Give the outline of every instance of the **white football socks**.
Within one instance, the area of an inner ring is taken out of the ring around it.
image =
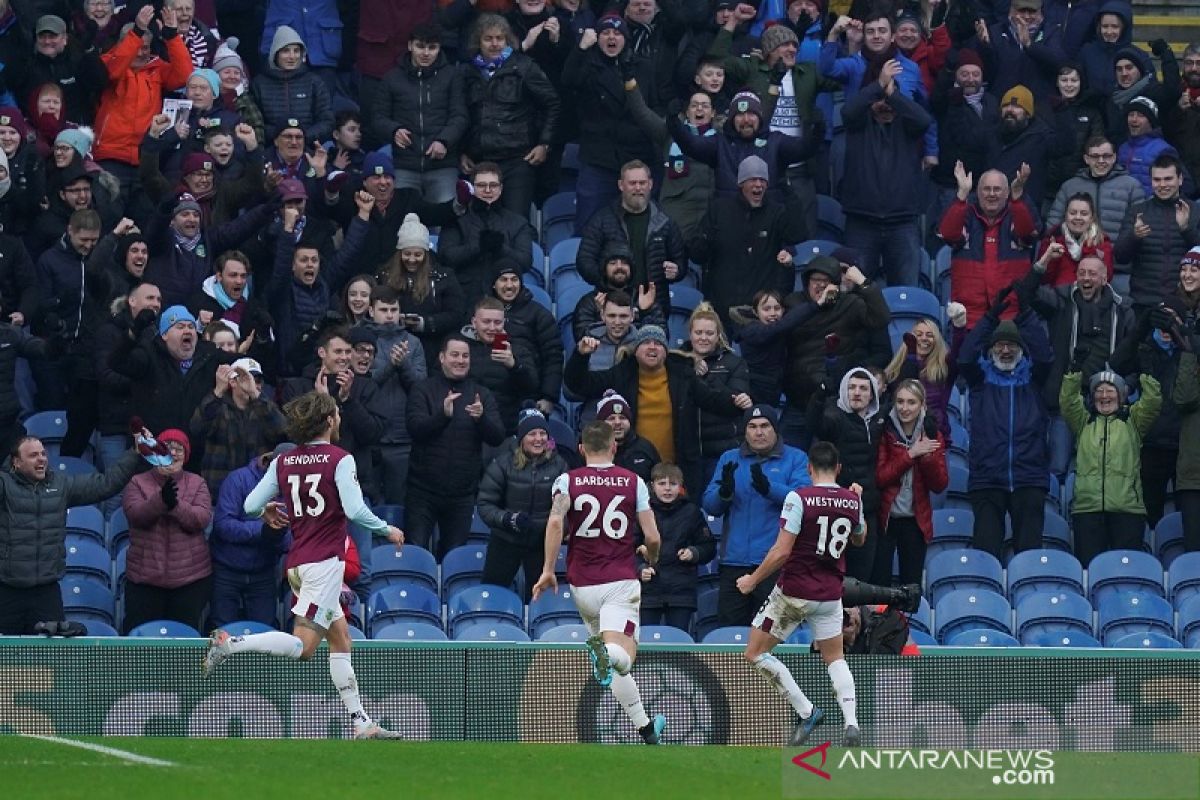
[[[609,642],[604,644],[608,654],[610,663],[617,674],[626,675],[630,672],[632,665],[631,659],[627,651],[619,645],[614,643]]]
[[[636,728],[640,729],[649,724],[649,718],[643,706],[638,687],[634,679],[626,673],[618,672],[612,676],[610,688],[614,697],[623,708],[631,721]]]
[[[352,666],[350,653],[329,653],[329,670],[330,676],[356,728],[356,730],[371,724],[371,720],[364,710],[362,705],[355,673]]]
[[[813,712],[813,704],[801,691],[787,667],[776,657],[770,653],[763,653],[754,660],[753,665],[756,670],[766,678],[789,703],[800,717],[807,719]]]
[[[230,653],[247,652],[255,652],[298,660],[303,650],[303,642],[296,636],[280,631],[271,631],[262,633],[240,636],[232,636],[228,641]]]
[[[846,726],[858,726],[856,711],[855,684],[851,673],[845,660],[840,659],[828,665],[828,671],[838,703],[841,709]]]

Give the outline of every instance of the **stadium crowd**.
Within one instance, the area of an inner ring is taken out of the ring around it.
[[[246,619],[275,627],[288,532],[245,516],[242,503],[285,440],[282,404],[310,391],[333,395],[365,496],[442,567],[430,590],[445,603],[451,566],[471,557],[480,580],[527,593],[539,571],[553,479],[581,462],[574,443],[582,422],[602,418],[617,431],[619,463],[647,480],[663,540],[661,563],[642,567],[644,620],[680,627],[747,626],[772,583],[745,597],[736,588],[774,543],[786,493],[809,482],[805,451],[818,440],[838,446],[842,485],[859,484],[868,518],[867,545],[848,551],[848,575],[877,584],[921,583],[952,509],[969,520],[964,541],[998,562],[1045,547],[1072,551],[1083,569],[1109,551],[1200,552],[1200,46],[1138,45],[1127,0],[840,0],[628,0],[627,4],[548,0],[164,0],[0,0],[0,435],[11,462],[0,474],[0,633],[30,632],[35,622],[70,618],[90,548],[103,548],[121,605],[121,632],[161,618],[200,627]],[[362,628],[388,601],[386,564],[363,531],[352,530],[347,555],[362,567],[344,598]],[[169,450],[171,463],[133,473],[130,420],[139,417]],[[102,515],[97,526],[66,509],[89,504]]]

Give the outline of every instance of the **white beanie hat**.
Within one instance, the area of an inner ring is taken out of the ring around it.
[[[420,222],[418,215],[414,213],[407,213],[398,232],[396,249],[401,250],[411,248],[430,250],[431,246],[428,228]]]

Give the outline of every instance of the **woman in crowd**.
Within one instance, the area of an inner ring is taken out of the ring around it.
[[[693,312],[688,323],[689,342],[683,348],[693,359],[697,376],[710,387],[733,395],[750,392],[750,374],[746,361],[732,351],[719,316],[709,302],[702,302]],[[707,485],[717,461],[726,450],[737,447],[740,443],[740,418],[717,414],[698,409],[701,456],[702,482],[698,485]]]
[[[754,296],[750,306],[735,306],[730,309],[730,318],[734,325],[733,338],[740,345],[749,375],[750,394],[755,403],[764,403],[778,407],[782,390],[782,377],[786,363],[788,334],[816,313],[818,306],[810,303],[797,304],[785,314],[782,295],[776,289],[759,290]]]
[[[1074,283],[1079,262],[1085,257],[1095,257],[1101,259],[1107,267],[1107,280],[1111,283],[1113,275],[1113,260],[1112,243],[1100,226],[1092,196],[1084,191],[1070,196],[1065,210],[1063,222],[1047,231],[1038,248],[1038,260],[1045,268],[1043,283],[1052,286],[1058,286]]]
[[[370,306],[370,298],[371,292],[378,284],[376,278],[368,274],[359,274],[351,278],[346,284],[341,293],[338,308],[346,318],[349,324],[353,325],[370,321],[368,314]]]
[[[885,372],[888,385],[893,387],[904,380],[917,379],[923,387],[923,404],[935,420],[945,444],[951,442],[948,406],[958,374],[958,353],[966,334],[966,312],[961,303],[951,303],[946,306],[951,323],[951,344],[948,348],[939,328],[932,320],[924,319],[917,322],[903,338]]]

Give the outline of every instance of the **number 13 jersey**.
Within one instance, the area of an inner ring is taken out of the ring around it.
[[[637,531],[637,512],[649,509],[649,493],[643,479],[627,469],[609,464],[587,466],[570,471],[556,478],[552,492],[553,496],[565,494],[570,502],[564,521],[564,536],[568,545],[567,562],[567,581],[574,587],[598,585],[617,581],[637,579],[635,535]]]
[[[313,443],[300,446],[276,458],[274,465],[278,487],[289,516],[293,540],[286,562],[288,569],[302,564],[316,563],[334,557],[344,560],[347,531],[347,516],[343,508],[336,478],[339,462],[352,458],[344,449],[328,443]]]
[[[841,599],[843,590],[842,583],[845,570],[844,554],[851,534],[861,529],[864,523],[861,500],[858,495],[848,489],[833,484],[820,484],[788,492],[780,519],[781,528],[798,537],[781,571],[778,585],[785,595],[806,600],[821,601]]]

